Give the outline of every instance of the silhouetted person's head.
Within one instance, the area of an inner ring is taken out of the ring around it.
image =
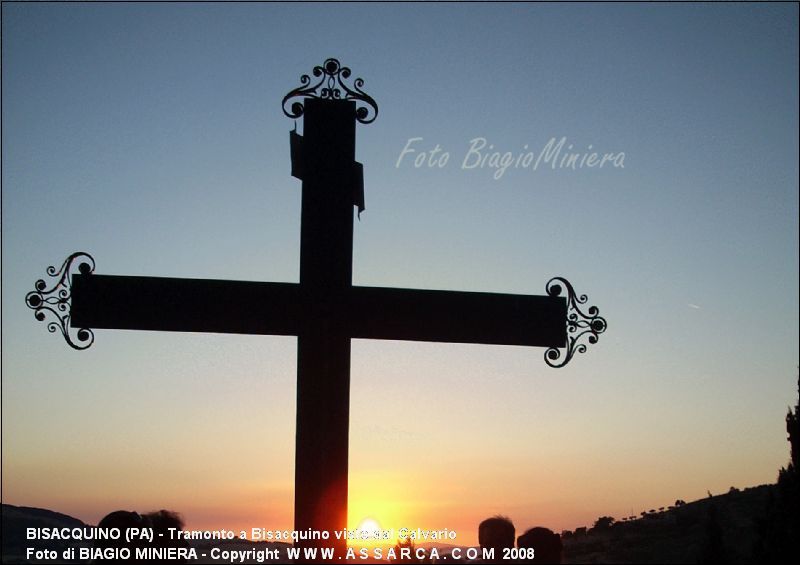
[[[478,532],[479,544],[484,549],[491,548],[495,549],[495,558],[502,559],[501,549],[506,548],[513,548],[515,539],[515,529],[513,523],[506,517],[500,516],[496,516],[482,521],[479,526]]]
[[[158,511],[150,512],[144,515],[144,518],[150,522],[154,531],[154,538],[153,545],[157,547],[165,547],[188,548],[189,544],[187,540],[183,539],[177,539],[175,532],[170,532],[170,528],[177,530],[183,530],[185,525],[183,519],[179,513],[163,509]],[[175,561],[184,561],[179,558]]]
[[[536,527],[528,530],[516,540],[518,548],[533,548],[535,552],[534,562],[546,564],[560,564],[562,559],[562,551],[563,547],[560,535],[555,533],[549,529],[542,527]]]
[[[105,529],[118,528],[120,533],[119,539],[98,539],[94,541],[94,547],[102,549],[113,549],[126,547],[130,549],[133,554],[136,543],[128,544],[126,533],[130,528],[135,528],[139,529],[150,526],[149,522],[136,512],[119,510],[110,513],[100,520],[97,527]],[[103,559],[95,561],[102,563],[117,563],[129,562],[125,560]]]
[[[162,509],[158,511],[150,512],[144,515],[145,518],[150,520],[152,526],[157,533],[167,533],[170,527],[179,530],[183,530],[185,524],[180,514],[176,512]]]
[[[143,520],[142,516],[135,512],[129,511],[119,510],[110,513],[100,520],[98,524],[98,528],[118,528],[122,531],[132,527],[141,527]]]

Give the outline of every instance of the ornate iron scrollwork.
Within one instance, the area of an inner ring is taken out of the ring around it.
[[[58,270],[50,265],[46,271],[49,276],[56,278],[49,289],[43,278],[35,282],[35,290],[28,293],[25,298],[26,305],[35,311],[35,318],[39,321],[45,321],[48,313],[55,316],[57,320],[51,320],[47,325],[48,331],[52,333],[60,331],[69,345],[75,349],[80,350],[87,349],[94,342],[94,334],[90,329],[82,328],[75,333],[75,338],[70,334],[71,278],[75,264],[79,273],[84,274],[89,274],[93,272],[95,267],[95,261],[88,253],[78,252],[69,256]]]
[[[563,360],[559,362],[563,353],[557,348],[552,347],[546,350],[544,355],[545,361],[550,367],[559,368],[565,366],[572,358],[575,353],[585,353],[587,349],[586,343],[578,343],[585,335],[589,344],[597,343],[599,334],[603,333],[607,328],[607,321],[599,315],[599,309],[595,306],[590,306],[585,312],[580,308],[588,301],[587,294],[577,295],[572,286],[567,280],[561,277],[553,277],[546,285],[546,291],[549,296],[559,296],[565,287],[567,294],[567,322],[568,341]]]
[[[301,100],[290,101],[294,98],[312,98],[342,100],[353,100],[357,102],[356,119],[365,125],[374,121],[378,113],[378,106],[374,99],[361,90],[364,83],[363,78],[356,78],[351,89],[343,80],[349,78],[351,74],[350,68],[341,66],[340,62],[334,58],[329,58],[320,66],[314,66],[313,75],[319,79],[315,84],[311,85],[312,79],[304,73],[300,79],[302,85],[292,90],[283,98],[282,105],[284,114],[291,118],[300,118],[305,111]]]

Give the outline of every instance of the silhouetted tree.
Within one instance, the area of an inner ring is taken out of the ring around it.
[[[770,496],[767,506],[766,517],[757,524],[757,539],[753,552],[753,561],[759,563],[778,563],[796,561],[800,555],[800,477],[798,471],[798,458],[800,454],[800,375],[798,381],[798,402],[793,411],[790,407],[786,417],[786,428],[790,445],[790,461],[786,467],[779,470],[776,496]]]
[[[613,517],[609,516],[598,517],[593,526],[593,529],[598,530],[602,530],[610,528],[614,524],[615,520]]]
[[[396,558],[395,563],[419,563],[420,561],[416,557],[414,550],[415,548],[413,540],[409,538],[403,540],[399,540],[394,547]],[[403,556],[403,549],[407,549],[409,554],[408,558]]]
[[[786,417],[786,428],[788,435],[788,440],[790,444],[790,461],[786,469],[781,469],[781,473],[794,475],[796,478],[800,464],[798,460],[800,457],[800,375],[798,378],[798,402],[793,411],[790,407]]]
[[[800,554],[800,465],[798,458],[800,454],[800,376],[798,376],[798,401],[794,409],[789,409],[786,418],[786,428],[790,445],[790,461],[786,468],[779,471],[778,482],[778,491],[786,525],[784,533],[787,547],[785,557],[792,560],[797,559]]]

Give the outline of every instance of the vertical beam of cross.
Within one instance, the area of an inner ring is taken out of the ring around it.
[[[307,99],[305,103],[304,118],[300,269],[300,286],[304,303],[315,310],[315,323],[304,325],[298,334],[296,447],[295,464],[295,531],[331,531],[346,528],[348,488],[350,368],[350,337],[338,306],[347,302],[352,281],[353,205],[353,188],[351,174],[355,160],[355,103],[351,101]],[[346,548],[346,540],[335,540],[331,543],[338,553]]]

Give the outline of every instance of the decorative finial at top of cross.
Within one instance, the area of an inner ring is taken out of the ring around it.
[[[378,106],[374,99],[361,90],[364,83],[363,78],[356,78],[350,88],[343,80],[349,78],[351,74],[350,68],[342,66],[336,58],[329,58],[320,66],[314,66],[313,75],[319,79],[315,84],[311,85],[312,79],[304,73],[300,78],[301,86],[292,90],[283,98],[282,105],[284,114],[291,118],[300,118],[304,112],[302,100],[291,100],[297,98],[314,98],[336,100],[353,100],[357,102],[356,118],[360,123],[367,124],[373,122],[378,115]]]

